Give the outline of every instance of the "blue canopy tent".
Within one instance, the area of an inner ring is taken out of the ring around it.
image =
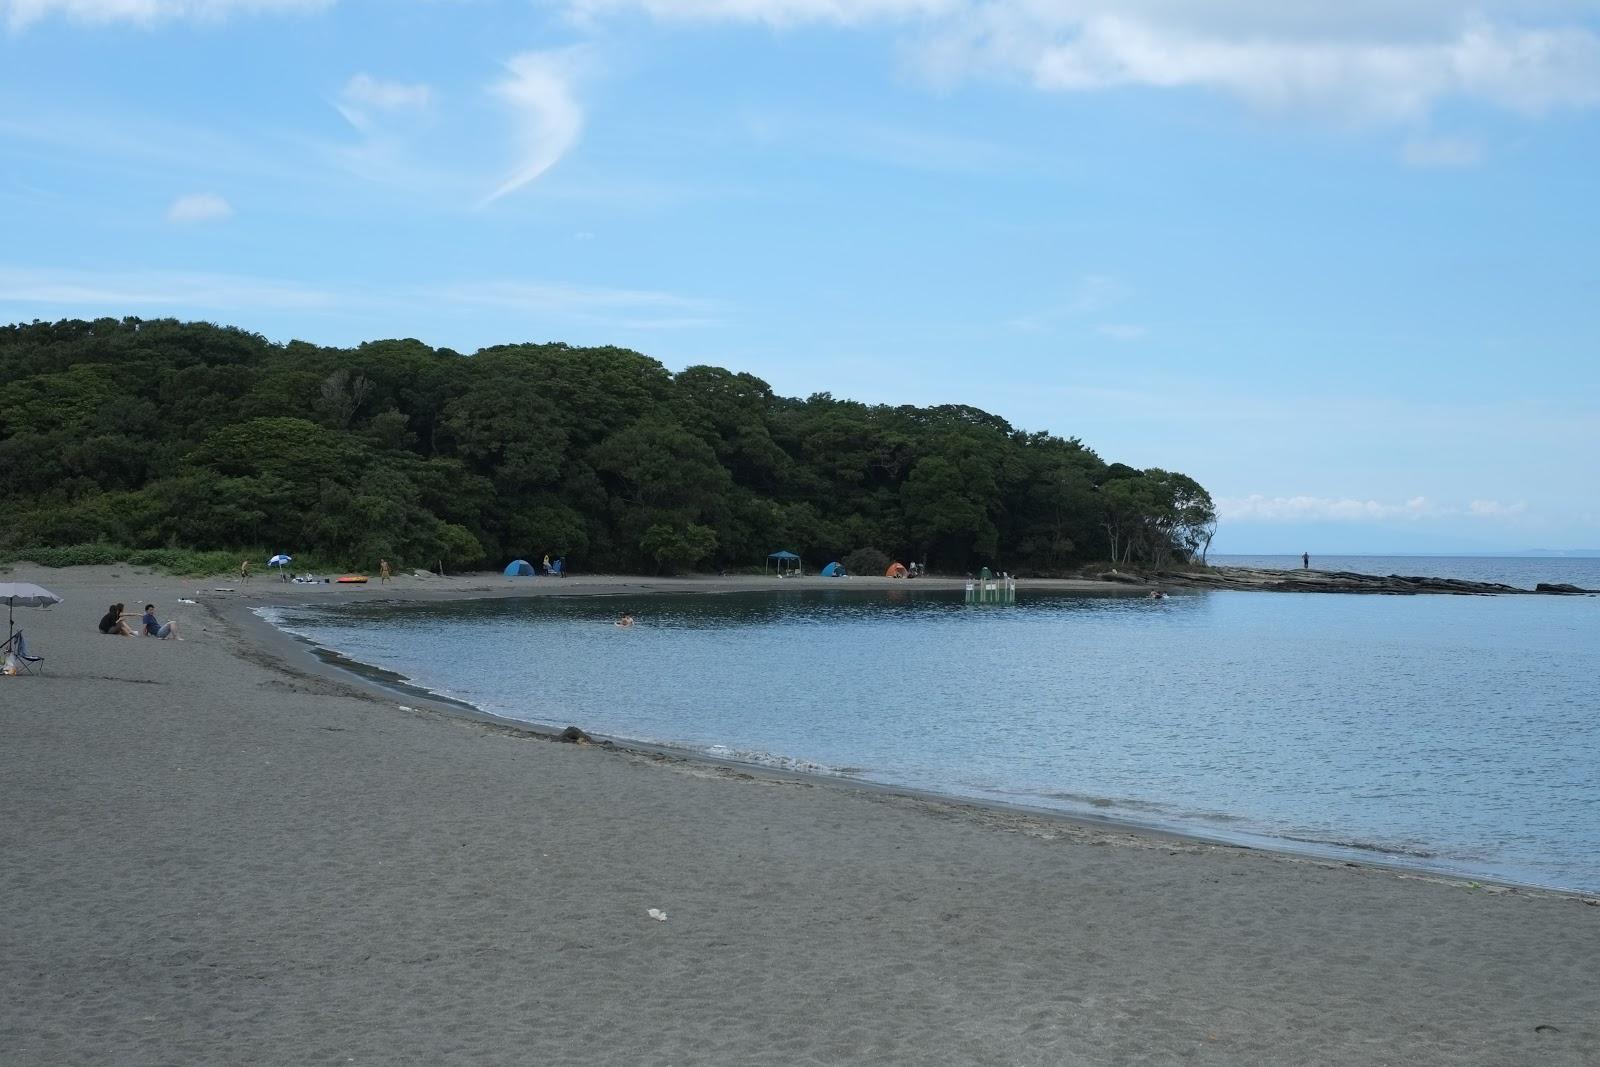
[[[792,552],[780,550],[769,554],[767,558],[767,564],[764,564],[764,574],[768,564],[776,564],[778,577],[797,576],[801,570],[801,561],[799,556]]]
[[[836,561],[830,563],[822,569],[820,573],[822,577],[842,577],[847,576],[846,568],[840,563]]]
[[[514,561],[507,565],[503,572],[506,576],[534,576],[536,572],[531,564],[524,560],[518,560]]]

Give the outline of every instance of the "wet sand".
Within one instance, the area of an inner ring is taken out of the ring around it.
[[[18,566],[7,579],[39,582],[69,598],[51,611],[18,610],[46,676],[0,679],[0,1064],[322,1063],[1489,1064],[1600,1064],[1600,906],[1589,900],[1259,852],[853,786],[548,740],[356,682],[246,615],[262,599],[427,597],[760,587],[756,581],[407,579],[359,591],[198,582],[105,567],[60,571]],[[146,602],[180,618],[186,643],[100,637],[93,626],[109,601]]]

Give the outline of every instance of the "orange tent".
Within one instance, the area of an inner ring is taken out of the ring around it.
[[[885,576],[891,578],[904,578],[907,573],[907,569],[905,565],[899,562],[894,562],[885,570]]]

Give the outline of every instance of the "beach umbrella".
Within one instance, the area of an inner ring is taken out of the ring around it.
[[[270,558],[267,565],[270,567],[281,567],[286,565],[292,561],[292,557],[285,554],[277,554]]]
[[[0,583],[0,600],[4,600],[8,606],[8,644],[14,635],[14,610],[15,606],[34,607],[48,607],[62,602],[63,598],[39,586],[29,583]]]

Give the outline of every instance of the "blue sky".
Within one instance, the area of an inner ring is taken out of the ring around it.
[[[824,390],[868,401],[977,404],[1027,428],[1079,436],[1109,459],[1191,473],[1220,501],[1219,552],[1489,551],[1600,545],[1600,0],[1350,0],[1342,5],[1224,0],[0,0],[0,321],[129,314],[207,319],[331,345],[403,335],[462,350],[522,339],[626,344],[677,368],[702,361],[754,372],[793,396]]]

